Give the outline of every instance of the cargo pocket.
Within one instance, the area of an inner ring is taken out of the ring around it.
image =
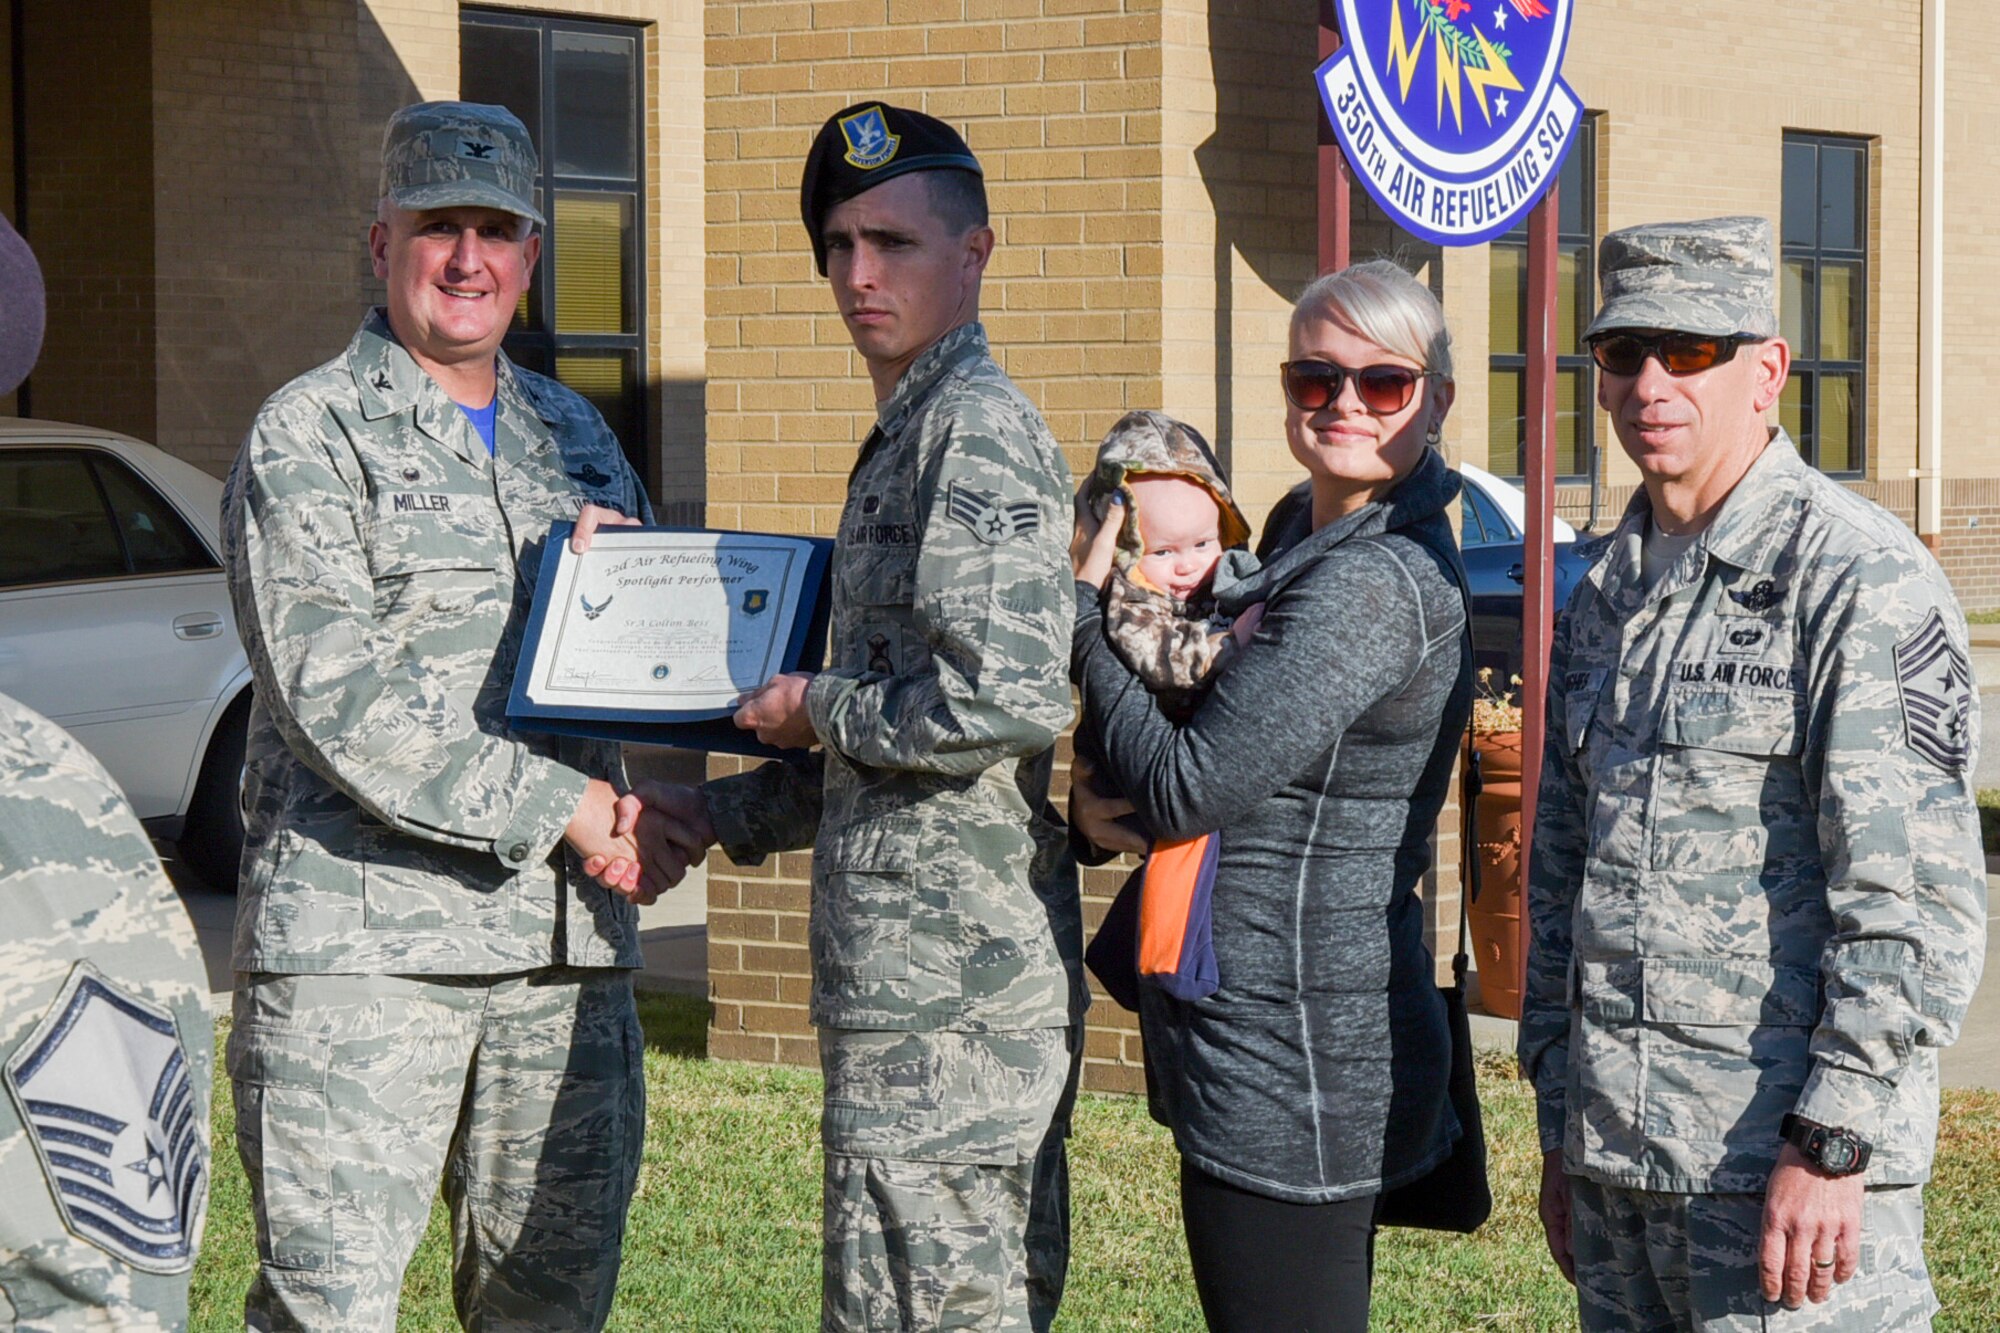
[[[1802,698],[1789,691],[1701,688],[1677,690],[1669,696],[1660,727],[1661,745],[1651,814],[1648,865],[1654,869],[1698,873],[1761,869],[1770,850],[1770,835],[1761,811],[1767,806],[1803,796],[1796,763],[1803,737]]]
[[[253,1186],[259,1261],[276,1269],[327,1270],[332,1264],[332,1166],[326,1091],[331,1035],[245,1023],[232,1029],[225,1057],[235,1096],[237,1148]]]
[[[1774,1132],[1780,1117],[1796,1103],[1809,1062],[1806,1054],[1819,1009],[1817,973],[1811,968],[1779,967],[1751,959],[1653,958],[1641,960],[1640,1017],[1643,1035],[1639,1066],[1644,1070],[1643,1115],[1647,1134],[1680,1141],[1721,1142],[1733,1134]]]
[[[909,976],[913,873],[916,865],[919,834],[917,824],[897,821],[878,821],[841,833],[822,855],[812,903],[814,960],[817,975],[830,985],[900,979]]]

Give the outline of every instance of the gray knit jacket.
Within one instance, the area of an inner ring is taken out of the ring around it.
[[[1187,723],[1175,727],[1104,639],[1096,593],[1080,585],[1072,669],[1102,744],[1106,781],[1129,799],[1158,838],[1220,831],[1212,920],[1221,987],[1206,999],[1184,1003],[1146,986],[1141,1017],[1154,1115],[1173,1130],[1179,1151],[1197,1168],[1248,1190],[1290,1202],[1320,1203],[1367,1195],[1419,1177],[1447,1155],[1460,1130],[1446,1098],[1450,1042],[1416,889],[1430,862],[1429,837],[1443,803],[1472,695],[1461,565],[1445,512],[1461,482],[1432,450],[1388,497],[1312,532],[1307,504],[1280,505],[1274,559],[1229,594],[1224,612],[1267,603],[1254,639]]]

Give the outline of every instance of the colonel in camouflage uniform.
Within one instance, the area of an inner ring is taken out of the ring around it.
[[[209,1188],[208,1132],[213,1043],[206,977],[192,927],[143,830],[110,776],[69,734],[12,699],[0,694],[0,1082],[0,1330],[166,1330],[186,1327],[189,1280],[200,1238]]]
[[[247,757],[248,837],[233,956],[239,974],[227,1060],[256,1215],[259,1269],[246,1306],[252,1328],[390,1329],[403,1273],[441,1178],[453,1215],[454,1297],[468,1328],[599,1328],[608,1314],[642,1141],[643,1085],[629,970],[641,964],[634,903],[582,877],[572,855],[633,848],[610,834],[620,763],[616,746],[510,732],[504,710],[545,534],[589,503],[644,516],[644,494],[599,414],[569,388],[514,366],[496,350],[538,253],[534,149],[519,121],[500,107],[431,102],[397,112],[385,132],[381,211],[370,244],[389,304],[368,314],[345,353],[282,388],[264,406],[230,475],[225,502],[226,570],[258,688]]]
[[[1791,439],[1762,422],[1786,381],[1788,356],[1773,319],[1771,232],[1763,219],[1731,218],[1617,231],[1602,242],[1603,308],[1586,335],[1601,368],[1600,400],[1646,481],[1558,623],[1550,672],[1548,727],[1530,878],[1531,949],[1518,1052],[1538,1092],[1544,1171],[1542,1211],[1553,1253],[1575,1275],[1584,1329],[1838,1329],[1861,1333],[1928,1327],[1934,1302],[1922,1254],[1922,1187],[1930,1172],[1938,1110],[1938,1049],[1955,1038],[1980,973],[1987,907],[1971,780],[1978,702],[1967,664],[1965,622],[1939,565],[1897,519],[1803,464]]]
[[[823,1329],[1047,1329],[1060,1297],[1068,1254],[1065,1137],[1079,1062],[1083,991],[1076,872],[1047,799],[1055,739],[1072,717],[1064,664],[1071,616],[1067,468],[1038,413],[991,360],[977,314],[978,283],[992,245],[978,163],[950,127],[915,112],[868,103],[836,114],[821,131],[805,168],[801,207],[817,259],[875,384],[879,415],[851,475],[832,565],[833,606],[826,670],[775,679],[737,717],[777,744],[820,745],[818,753],[706,785],[704,817],[732,859],[752,865],[777,850],[813,846],[811,1007],[825,1072]]]

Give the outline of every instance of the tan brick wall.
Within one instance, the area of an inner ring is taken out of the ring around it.
[[[1968,609],[2000,608],[2000,514],[1993,513],[1993,477],[2000,477],[2000,437],[1992,428],[1995,401],[2000,401],[2000,367],[1993,354],[1996,342],[1992,295],[2000,290],[2000,135],[2000,109],[1992,102],[1993,52],[2000,44],[2000,12],[1988,6],[1947,5],[1946,118],[1943,149],[1945,203],[1942,465],[1946,479],[1942,559]]]
[[[153,245],[159,264],[158,421],[154,443],[219,475],[226,471],[263,398],[283,383],[343,349],[369,295],[364,234],[372,209],[381,119],[368,146],[362,90],[382,83],[409,91],[399,72],[370,68],[382,52],[365,10],[350,0],[294,0],[281,6],[246,0],[190,6],[156,0],[152,64],[157,147],[152,180],[159,211]]]
[[[1100,436],[1126,409],[1161,406],[1162,278],[1161,116],[1158,79],[1160,18],[1153,0],[842,0],[838,3],[722,3],[708,3],[708,308],[709,522],[716,526],[831,534],[857,445],[874,421],[872,391],[813,262],[797,209],[798,171],[812,136],[831,112],[874,96],[922,109],[956,124],[984,164],[998,243],[983,292],[982,313],[1000,362],[1041,410],[1075,468],[1084,466]],[[805,1020],[807,855],[795,852],[750,869],[710,862],[711,1050],[730,1058],[811,1060],[813,1047]],[[1112,1057],[1136,1058],[1111,1037]]]
[[[340,352],[365,306],[382,298],[364,247],[375,198],[381,128],[389,112],[409,101],[458,95],[459,7],[444,0],[207,0],[199,6],[154,2],[89,12],[108,26],[104,41],[66,39],[53,54],[36,51],[30,80],[47,80],[49,95],[31,100],[30,126],[60,123],[63,89],[89,90],[91,107],[66,150],[79,166],[32,173],[36,191],[53,190],[87,164],[95,190],[88,224],[70,230],[89,249],[88,282],[113,285],[104,295],[57,286],[50,303],[60,332],[74,310],[90,316],[91,390],[68,415],[133,431],[216,473],[226,470],[259,403],[284,381]],[[682,522],[699,519],[703,453],[700,235],[702,198],[701,10],[698,0],[557,0],[534,9],[644,24],[646,59],[647,290],[649,410],[659,465],[648,486]],[[74,359],[61,331],[40,371],[50,386],[32,405],[40,415],[60,414],[59,378]],[[142,155],[152,140],[150,172],[96,160],[117,146]],[[142,66],[128,78],[103,74],[132,45]],[[144,349],[144,368],[121,368],[118,351],[133,340]],[[130,182],[144,194],[127,204],[101,197]],[[145,266],[148,280],[135,282],[120,264]],[[145,307],[131,317],[106,318],[135,302]],[[27,0],[30,19],[53,5]],[[116,111],[114,133],[99,122]]]
[[[150,24],[146,0],[114,0],[82,7],[47,0],[17,0],[21,5],[25,71],[27,204],[24,231],[41,264],[47,295],[47,324],[41,355],[28,384],[29,409],[37,415],[150,436],[155,425],[155,299],[153,235],[155,205],[150,174],[155,139],[151,117]]]

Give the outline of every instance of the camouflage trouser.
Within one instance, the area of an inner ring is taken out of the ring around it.
[[[1758,1264],[1764,1200],[1762,1195],[1659,1193],[1606,1186],[1572,1175],[1572,1234],[1582,1330],[1597,1331],[1698,1330],[1702,1333],[1749,1333],[1754,1330],[1868,1333],[1928,1329],[1936,1306],[1923,1254],[1923,1203],[1921,1186],[1875,1188],[1865,1194],[1859,1270],[1824,1303],[1791,1310],[1763,1299]]]
[[[1069,1253],[1066,1139],[1080,1066],[1081,1039],[1072,1028],[1005,1032],[886,1032],[821,1029],[819,1041],[825,1081],[822,1333],[932,1329],[1047,1330],[1061,1299]]]
[[[425,1227],[441,1177],[452,1220],[454,1301],[466,1329],[598,1329],[609,1314],[643,1141],[644,1090],[640,1038],[629,971],[553,968],[501,978],[239,974],[227,1060],[235,1097],[239,1153],[250,1182],[260,1265],[245,1305],[250,1329],[387,1330],[394,1327],[404,1269]]]

